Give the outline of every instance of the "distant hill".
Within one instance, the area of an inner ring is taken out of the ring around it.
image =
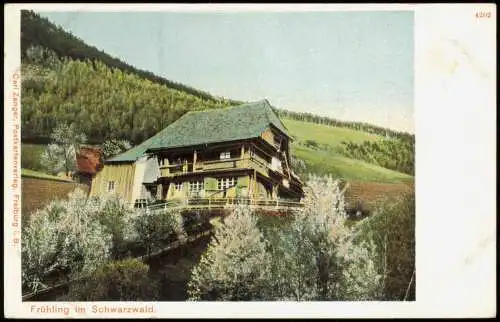
[[[408,133],[409,132],[398,131],[383,127],[363,122],[345,121],[339,120],[331,117],[321,116],[305,112],[296,112],[284,109],[275,108],[275,112],[281,117],[287,118],[299,121],[323,125],[338,127],[347,128],[373,134],[383,135],[389,138],[394,138],[406,140],[414,140],[414,134]]]
[[[297,157],[307,163],[304,172],[312,172],[322,174],[330,173],[340,177],[356,180],[381,181],[385,182],[404,181],[413,178],[414,170],[414,141],[410,138],[388,138],[384,136],[353,129],[313,123],[282,117],[283,122],[293,136],[292,150]]]

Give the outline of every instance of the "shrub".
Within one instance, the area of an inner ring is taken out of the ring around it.
[[[45,148],[43,145],[39,145],[31,144],[21,143],[21,168],[44,172],[46,170],[41,163],[41,156],[44,152]]]
[[[67,274],[69,278],[76,278],[90,273],[102,262],[112,259],[118,259],[127,256],[132,244],[144,245],[149,255],[152,247],[162,244],[165,240],[180,239],[186,238],[181,215],[176,211],[169,210],[152,212],[148,210],[130,208],[122,199],[116,196],[88,198],[82,190],[77,189],[68,195],[68,200],[56,200],[37,212],[31,215],[23,227],[22,240],[22,276],[23,286],[34,291],[44,286],[42,281],[52,272],[59,270]]]
[[[304,142],[305,146],[313,148],[319,148],[319,147],[318,143],[314,140],[311,140],[309,139]]]
[[[187,210],[182,213],[183,222],[183,226],[186,234],[194,234],[202,232],[210,229],[211,227],[210,221],[213,215],[209,211],[195,210]]]
[[[87,278],[70,284],[69,292],[67,297],[73,301],[152,301],[157,299],[158,293],[158,285],[148,276],[149,266],[135,259],[127,259],[106,263],[101,265]]]
[[[147,255],[149,255],[154,247],[162,246],[165,241],[176,239],[183,240],[186,236],[183,226],[183,219],[179,211],[170,209],[164,210],[151,211],[146,208],[138,211],[138,212],[131,221],[134,228],[134,233],[136,234],[132,239],[137,241],[145,247]]]
[[[41,215],[37,213],[29,218],[28,225],[23,225],[22,240],[22,281],[24,286],[33,291],[36,291],[45,285],[42,282],[44,276],[54,267],[58,264],[57,258],[58,254],[58,231],[56,226],[52,224],[48,215]],[[55,202],[47,207],[46,212],[54,208]]]
[[[69,194],[67,200],[55,200],[44,208],[31,215],[23,227],[22,244],[23,284],[33,290],[39,289],[41,282],[51,271],[58,269],[66,272],[73,278],[91,272],[101,262],[111,258],[120,258],[126,255],[127,246],[132,242],[137,242],[138,238],[133,222],[140,212],[128,207],[125,202],[117,197],[102,198],[98,197],[89,198],[81,189],[77,189]]]
[[[138,210],[128,206],[126,201],[115,196],[105,198],[99,198],[95,199],[100,203],[98,214],[96,215],[97,219],[107,233],[111,235],[113,246],[111,252],[111,257],[114,259],[125,257],[131,243],[137,242],[137,234],[134,225],[134,219],[140,214]]]
[[[377,209],[372,216],[359,223],[357,230],[357,240],[363,240],[372,239],[380,251],[378,260],[381,271],[385,277],[383,281],[384,296],[384,300],[398,301],[403,300],[415,300],[415,196],[413,191],[405,194],[395,202],[391,203],[387,203]]]

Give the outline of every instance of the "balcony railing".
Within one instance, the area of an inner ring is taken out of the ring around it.
[[[232,208],[239,204],[247,205],[253,208],[267,209],[271,210],[280,209],[299,209],[304,207],[303,202],[287,200],[276,199],[278,200],[260,199],[242,198],[234,197],[228,197],[224,198],[195,198],[178,201],[169,201],[148,206],[147,208],[150,210],[177,209],[217,209]]]
[[[235,158],[220,160],[200,161],[195,163],[193,168],[193,162],[173,164],[160,166],[161,176],[164,177],[172,177],[194,172],[201,172],[217,170],[232,169],[255,167],[263,171],[267,171],[269,169],[274,170],[271,165],[253,157],[248,157],[246,158]]]

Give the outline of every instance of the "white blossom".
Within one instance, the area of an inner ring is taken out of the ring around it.
[[[151,249],[156,246],[163,246],[166,238],[174,238],[181,241],[187,238],[183,226],[183,220],[179,211],[170,209],[158,210],[152,211],[146,208],[137,211],[130,219],[131,225],[134,231],[129,231],[129,237],[143,244],[146,248],[147,253],[150,253]]]
[[[357,245],[348,240],[340,249],[337,255],[337,259],[343,267],[343,272],[337,292],[341,294],[343,300],[356,301],[364,301],[377,299],[382,296],[382,284],[381,282],[382,276],[378,271],[374,259],[377,253],[373,241]]]
[[[51,138],[52,142],[47,147],[41,157],[41,162],[44,167],[51,172],[56,173],[64,170],[68,174],[77,169],[76,156],[77,153],[80,149],[80,145],[86,141],[86,136],[82,133],[78,132],[74,124],[68,125],[63,123],[56,126],[51,134]]]
[[[110,158],[132,148],[132,144],[129,141],[125,140],[113,139],[108,139],[103,143],[101,147],[102,147],[104,158]]]
[[[59,145],[55,144],[49,144],[44,151],[41,156],[41,163],[43,167],[53,173],[58,173],[66,170],[66,165],[68,165],[68,169],[72,170],[76,169],[76,156],[74,148],[70,147],[65,152],[63,147]],[[75,160],[73,163],[73,159]]]
[[[94,200],[88,199],[82,190],[78,189],[69,194],[69,200],[55,200],[44,208],[32,214],[26,227],[23,227],[22,240],[23,283],[33,290],[39,288],[41,281],[54,269],[61,269],[69,272],[72,277],[92,271],[98,263],[107,259],[112,246],[110,234],[106,233],[103,228],[95,218],[99,208],[99,203]]]
[[[192,272],[192,277],[188,287],[189,297],[194,300],[215,297],[221,300],[231,300],[254,299],[259,296],[260,287],[266,277],[268,264],[270,259],[266,251],[266,245],[262,235],[256,226],[256,220],[251,213],[248,206],[238,205],[232,214],[224,219],[224,224],[216,227],[212,241]]]
[[[52,224],[51,216],[57,216],[53,210],[59,209],[59,202],[54,202],[45,208],[45,212],[39,211],[31,215],[28,226],[23,228],[22,239],[22,279],[29,289],[35,291],[44,286],[42,283],[43,278],[53,267],[57,265],[58,255],[58,230],[56,226]]]
[[[256,224],[256,218],[248,208],[237,207],[233,214],[225,219],[224,224],[216,227],[214,238],[198,264],[193,270],[189,288],[190,299],[242,300],[255,299],[282,301],[343,300],[373,300],[379,298],[381,286],[380,276],[373,260],[377,255],[373,244],[352,243],[351,238],[352,231],[347,227],[344,199],[339,182],[330,177],[319,177],[311,176],[307,184],[309,189],[306,195],[304,209],[296,213],[290,225],[283,228],[269,229],[265,241]]]

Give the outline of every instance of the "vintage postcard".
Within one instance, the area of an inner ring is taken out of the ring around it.
[[[494,317],[496,313],[495,176],[496,6],[491,4],[446,5],[374,4],[343,5],[269,4],[9,4],[5,7],[4,196],[4,304],[6,317],[54,318],[289,317]]]

